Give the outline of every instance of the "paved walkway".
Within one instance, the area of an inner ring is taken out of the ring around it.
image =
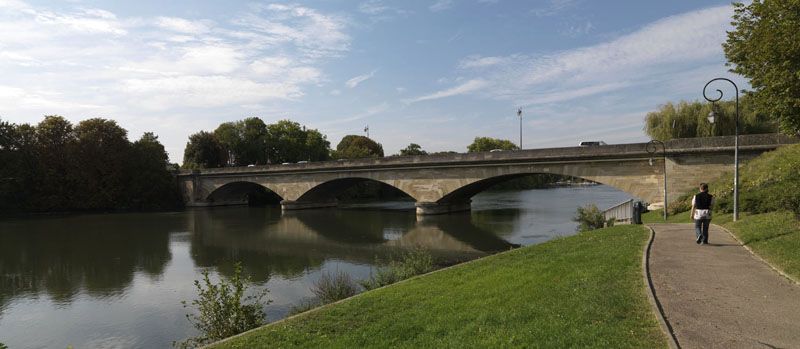
[[[651,276],[656,296],[661,304],[667,321],[672,328],[678,343],[683,348],[800,348],[800,286],[783,277],[752,255],[725,231],[712,224],[709,236],[710,245],[697,245],[694,240],[693,224],[652,224],[655,234],[649,261]]]

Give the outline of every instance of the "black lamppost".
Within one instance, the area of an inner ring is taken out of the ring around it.
[[[519,136],[520,141],[519,142],[519,149],[521,150],[523,149],[522,142],[522,112],[521,108],[518,108],[517,114],[519,118],[520,122],[520,126],[519,131],[520,135]]]
[[[665,222],[667,219],[667,170],[666,147],[664,143],[658,140],[652,140],[647,143],[646,147],[646,151],[650,154],[651,157],[649,161],[649,165],[653,166],[653,156],[657,151],[657,145],[660,145],[662,148],[663,166],[664,184],[664,193],[663,198],[664,206],[663,211],[664,209],[663,215]]]
[[[738,137],[739,133],[739,92],[738,87],[732,80],[725,78],[714,78],[705,85],[703,89],[703,95],[706,100],[712,102],[712,110],[709,114],[708,118],[709,122],[713,124],[715,120],[714,103],[722,99],[723,93],[720,89],[716,89],[718,96],[717,98],[709,98],[706,92],[707,87],[713,82],[719,80],[726,81],[733,85],[736,93],[735,98],[736,105],[735,126],[735,140],[734,163],[734,198],[733,221],[738,221],[738,209],[739,195],[738,191],[739,175],[738,176],[739,161],[738,157],[739,147]]]

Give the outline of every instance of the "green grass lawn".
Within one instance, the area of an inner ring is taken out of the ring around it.
[[[783,211],[749,216],[743,218],[736,222],[730,222],[723,225],[736,235],[745,245],[749,246],[752,250],[771,264],[800,281],[800,222],[792,212]]]
[[[641,271],[641,254],[649,232],[641,226],[626,225],[603,229],[491,256],[435,273],[425,275],[391,286],[362,294],[351,299],[274,324],[269,325],[214,346],[220,348],[293,347],[304,348],[400,347],[550,347],[643,348],[666,347],[666,340],[647,301]]]

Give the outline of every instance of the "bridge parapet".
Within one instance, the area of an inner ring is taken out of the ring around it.
[[[588,147],[568,147],[511,151],[374,158],[297,164],[218,168],[179,172],[178,176],[187,206],[203,206],[224,204],[223,200],[215,200],[211,195],[219,188],[232,183],[255,183],[274,192],[284,200],[284,209],[297,209],[336,206],[335,192],[360,180],[372,180],[381,182],[401,190],[417,201],[417,212],[421,214],[438,213],[469,209],[469,197],[503,180],[535,173],[551,173],[583,178],[610,185],[651,203],[659,202],[663,195],[663,166],[652,166],[649,161],[652,155],[646,152],[646,142]],[[732,168],[734,136],[667,140],[666,145],[669,197],[673,199],[701,181],[710,181]],[[745,160],[785,144],[797,143],[799,139],[775,134],[739,136],[740,156]],[[246,203],[246,196],[226,201],[230,203]],[[653,161],[663,161],[659,154],[653,157]]]

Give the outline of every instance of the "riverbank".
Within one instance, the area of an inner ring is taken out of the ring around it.
[[[296,347],[530,347],[666,347],[666,339],[647,300],[645,287],[641,275],[642,250],[650,234],[644,227],[628,225],[597,230],[495,255],[434,273],[425,275],[388,287],[365,293],[347,300],[274,323],[216,344],[213,348]]]

